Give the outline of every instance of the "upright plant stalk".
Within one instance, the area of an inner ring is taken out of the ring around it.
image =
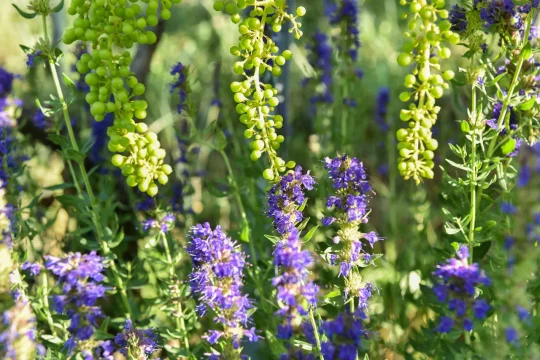
[[[98,206],[83,162],[77,162],[84,182],[91,206],[92,219],[95,227],[101,249],[106,257],[110,258],[111,252],[109,246],[103,239],[104,234],[98,213]],[[48,59],[49,65],[54,82],[56,91],[61,105],[64,121],[67,128],[71,144],[75,151],[80,151],[74,134],[68,109],[68,105],[65,100],[58,76],[54,60],[49,54]],[[119,291],[128,317],[131,317],[131,308],[127,296],[127,292],[120,277],[114,260],[110,259],[110,263],[110,268],[113,275],[115,284]],[[46,16],[42,14],[45,40],[49,44],[46,20]]]
[[[529,45],[528,40],[531,28],[532,21],[534,17],[529,15],[526,20],[526,26],[523,38],[523,42],[515,72],[513,77],[507,94],[503,102],[499,117],[497,121],[497,125],[500,129],[505,119],[508,108],[516,87],[518,85],[521,72],[526,53],[525,48]],[[491,159],[496,149],[497,140],[499,136],[498,131],[492,138],[488,149],[485,155],[487,159]],[[479,208],[482,200],[484,190],[484,186],[487,178],[485,176],[478,185],[479,189],[478,194],[476,197],[476,207]],[[472,248],[471,253],[472,255]]]
[[[183,340],[185,348],[188,350],[190,349],[189,340],[186,329],[183,309],[180,298],[175,303],[177,313],[178,313],[175,320],[177,329],[181,331],[183,335]],[[175,266],[173,262],[166,234],[163,233],[163,231],[160,231],[159,236],[162,240],[166,255],[167,259],[167,263],[169,272],[169,276],[171,283],[175,280],[176,276]]]
[[[477,145],[476,141],[477,131],[476,124],[478,117],[476,107],[476,85],[474,84],[472,88],[471,103],[471,115],[473,124],[473,130],[471,133],[471,154],[472,170],[470,184],[470,203],[471,207],[470,212],[470,217],[468,241],[470,245],[469,248],[470,263],[473,263],[473,252],[474,236],[476,221],[476,182],[478,171],[476,163],[476,149]]]
[[[309,312],[309,316],[311,325],[313,328],[316,345],[319,354],[319,358],[320,360],[324,360],[324,356],[321,352],[321,344],[320,337],[316,321],[314,315],[313,309],[314,308],[310,307]]]

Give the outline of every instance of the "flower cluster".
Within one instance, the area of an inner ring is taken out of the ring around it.
[[[172,214],[166,214],[160,221],[151,218],[146,220],[142,222],[142,227],[143,231],[147,232],[151,229],[158,229],[164,233],[166,233],[171,230],[174,225],[175,221],[175,216]]]
[[[485,319],[490,308],[489,304],[484,299],[475,299],[475,287],[481,285],[489,285],[490,281],[476,263],[468,264],[469,251],[466,245],[461,245],[457,252],[457,258],[451,258],[444,264],[438,266],[434,274],[440,281],[433,289],[439,301],[447,303],[450,311],[454,312],[457,318],[442,316],[438,327],[438,331],[444,333],[450,332],[453,327],[459,322],[464,330],[470,331],[473,327],[473,317],[481,320]]]
[[[58,277],[58,283],[62,290],[62,295],[56,295],[54,299],[56,311],[61,314],[67,314],[71,320],[68,330],[71,335],[65,345],[69,352],[87,347],[85,343],[91,339],[98,325],[98,321],[103,315],[101,309],[96,302],[105,295],[105,288],[101,283],[104,277],[102,273],[104,268],[103,259],[93,251],[89,254],[71,253],[62,258],[51,256],[45,256],[46,261],[45,268]]]
[[[325,158],[325,167],[332,182],[333,191],[328,197],[326,205],[331,211],[331,216],[326,216],[322,221],[325,226],[336,223],[340,229],[333,239],[334,244],[342,244],[341,250],[331,256],[331,262],[340,261],[340,272],[341,276],[347,276],[352,268],[356,266],[364,266],[372,263],[372,256],[365,251],[361,240],[365,239],[372,246],[381,239],[375,232],[363,233],[359,231],[359,224],[367,222],[369,196],[372,190],[362,163],[356,158],[351,158],[343,154],[332,159]]]
[[[265,33],[267,24],[275,33],[280,32],[285,22],[290,21],[291,27],[290,32],[298,39],[302,36],[301,25],[297,22],[298,18],[305,15],[306,11],[304,7],[298,7],[295,15],[288,13],[288,5],[286,1],[247,2],[243,1],[238,3],[219,0],[214,0],[214,8],[217,12],[224,10],[231,15],[231,20],[238,25],[240,36],[238,45],[231,47],[231,54],[240,58],[234,65],[234,72],[244,77],[244,81],[236,81],[231,84],[231,89],[234,94],[234,99],[237,104],[236,111],[240,116],[240,120],[247,128],[244,133],[245,138],[252,139],[250,160],[257,161],[265,152],[270,166],[263,171],[263,177],[270,181],[278,178],[280,174],[295,166],[294,162],[286,162],[276,154],[284,140],[283,135],[277,135],[276,130],[283,126],[283,116],[271,114],[279,104],[278,91],[273,85],[262,83],[262,76],[267,70],[274,76],[281,76],[283,65],[292,58],[292,52],[288,50],[280,50],[273,39]],[[249,14],[244,20],[240,13]]]
[[[37,355],[44,355],[44,346],[36,344],[36,320],[29,302],[23,299],[18,299],[11,309],[7,310],[2,314],[0,314],[0,356],[4,359],[8,360],[31,359],[37,358]]]
[[[410,2],[403,0],[400,4],[409,5],[410,13],[409,32],[404,34],[410,39],[403,47],[402,52],[398,57],[398,64],[405,67],[415,63],[412,73],[406,75],[404,86],[412,90],[400,93],[400,100],[406,102],[414,100],[407,109],[401,109],[400,119],[408,124],[407,128],[400,129],[397,133],[399,155],[400,155],[398,166],[401,175],[406,179],[414,179],[416,183],[420,183],[423,178],[433,179],[434,155],[433,151],[437,149],[438,143],[432,136],[431,128],[435,125],[440,109],[436,104],[436,100],[442,97],[444,89],[448,89],[448,81],[454,77],[454,73],[450,70],[440,74],[439,58],[446,59],[452,54],[448,47],[443,46],[445,41],[456,45],[460,39],[459,35],[451,30],[452,24],[447,19],[439,22],[439,18],[444,19],[448,16],[448,11],[444,9],[445,1],[418,1],[414,0]]]
[[[298,230],[294,229],[285,236],[285,238],[277,243],[274,253],[274,265],[280,267],[281,273],[272,280],[272,284],[277,287],[277,297],[280,307],[277,314],[285,318],[285,323],[278,330],[278,337],[285,339],[291,338],[294,329],[302,324],[302,316],[307,314],[309,307],[316,305],[317,299],[318,288],[309,277],[309,268],[312,264],[312,257],[308,250],[302,250],[302,242],[299,236]]]
[[[315,90],[315,95],[310,98],[310,102],[312,107],[312,112],[316,113],[316,104],[333,103],[334,101],[334,97],[332,93],[333,74],[332,55],[333,50],[327,35],[321,32],[317,32],[313,36],[312,40],[306,47],[309,52],[308,56],[308,60],[313,67],[320,83]],[[305,79],[304,81],[306,84],[309,79]]]
[[[223,330],[210,330],[207,336],[209,344],[215,344],[223,337],[234,349],[238,349],[241,341],[245,336],[249,341],[257,341],[257,336],[254,328],[246,329],[250,321],[248,310],[252,308],[252,304],[249,298],[242,293],[243,281],[243,271],[245,264],[245,254],[241,252],[237,244],[226,235],[219,226],[213,230],[208,223],[193,226],[190,233],[190,241],[187,247],[187,251],[191,258],[193,265],[193,270],[190,276],[190,282],[193,293],[197,296],[200,303],[197,308],[199,315],[204,315],[209,308],[215,313],[215,322],[223,325]]]
[[[170,89],[170,93],[177,93],[179,97],[179,101],[177,107],[177,111],[179,114],[186,110],[188,105],[186,101],[187,101],[188,89],[187,77],[187,73],[189,69],[180,62],[179,62],[171,70],[170,74],[176,77],[177,75],[177,79],[171,84]]]
[[[341,46],[340,51],[341,51],[349,56],[351,62],[356,62],[358,58],[358,51],[360,47],[358,20],[359,9],[357,0],[343,0],[339,1],[333,0],[326,0],[326,6],[325,13],[328,18],[331,25],[340,25],[341,29],[341,34],[339,40]]]
[[[368,333],[364,329],[363,322],[365,315],[361,308],[352,313],[348,310],[337,316],[334,320],[325,321],[322,326],[322,332],[329,339],[321,344],[321,351],[325,360],[331,360],[335,359],[344,360],[354,360],[358,359],[358,351],[362,344],[362,340],[367,339]]]
[[[139,330],[133,327],[132,321],[127,319],[122,332],[117,334],[114,341],[119,348],[120,353],[127,357],[139,360],[144,360],[149,359],[152,354],[159,348],[156,340],[156,336],[152,329]]]
[[[377,95],[376,107],[375,112],[375,119],[377,124],[382,131],[386,132],[390,130],[390,126],[387,119],[388,115],[388,108],[390,100],[390,89],[386,87],[382,87],[379,91]]]
[[[303,220],[303,214],[299,209],[307,199],[305,195],[305,190],[312,190],[315,182],[309,173],[303,174],[301,166],[297,166],[294,171],[289,172],[280,178],[278,182],[272,186],[268,193],[268,207],[267,214],[273,221],[275,229],[281,234],[285,234],[292,231],[295,227],[295,225]]]

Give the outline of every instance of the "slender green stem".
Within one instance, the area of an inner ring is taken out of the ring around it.
[[[525,59],[525,54],[523,50],[527,43],[531,27],[533,17],[530,13],[526,20],[526,28],[523,37],[523,42],[520,55],[518,61],[508,92],[503,102],[499,118],[497,123],[499,128],[501,127],[506,117],[506,113],[513,96],[515,88],[519,82],[519,78],[521,74],[521,70]],[[489,146],[486,156],[487,159],[491,159],[496,148],[495,146],[498,139],[499,133],[496,133],[493,137]],[[476,202],[478,208],[480,206],[484,189],[483,186],[487,178],[488,177],[484,177],[480,184]]]
[[[469,245],[470,263],[472,263],[473,259],[474,235],[476,223],[476,201],[477,174],[478,170],[476,164],[476,146],[477,148],[476,139],[477,132],[476,125],[477,118],[476,109],[476,86],[473,84],[471,100],[471,125],[472,129],[471,136],[471,154],[472,170],[470,182],[470,211],[469,234],[468,238],[470,246]]]
[[[104,241],[103,236],[104,232],[98,215],[99,212],[96,200],[85,168],[83,162],[78,162],[80,172],[88,194],[92,210],[91,212],[94,225],[95,226],[99,242],[104,255],[108,257],[111,253],[107,243]],[[72,146],[75,151],[80,151],[71,124],[70,116],[68,110],[68,105],[65,100],[54,61],[52,57],[49,56],[49,65],[54,82],[58,98],[61,104],[63,116],[70,140]],[[110,268],[114,278],[115,283],[121,295],[124,306],[128,317],[131,317],[131,309],[127,295],[127,292],[118,272],[115,262],[111,260],[110,264]],[[43,28],[47,43],[48,41],[46,18],[44,16],[43,21]]]
[[[310,307],[309,313],[310,321],[314,331],[315,340],[319,355],[319,359],[324,360],[324,356],[321,352],[321,343],[318,329],[317,324],[315,320],[313,309],[313,307]]]
[[[189,351],[189,341],[185,324],[183,309],[181,303],[181,299],[176,299],[175,304],[177,314],[175,320],[177,329],[179,329],[182,333],[185,348]],[[168,265],[171,284],[173,283],[176,277],[175,270],[175,266],[171,254],[168,242],[167,236],[162,232],[158,235],[161,237],[165,251]]]
[[[43,270],[42,275],[42,286],[43,296],[44,310],[46,315],[47,321],[53,335],[57,336],[56,328],[55,328],[53,319],[50,311],[50,307],[48,297],[49,292],[48,283],[48,279],[47,272]]]
[[[249,226],[243,202],[239,193],[238,189],[238,185],[235,178],[233,170],[228,157],[224,150],[219,151],[223,159],[232,182],[234,189],[234,194],[243,223],[243,226]],[[255,265],[258,260],[256,251],[253,243],[253,239],[247,238],[249,244],[252,260]]]
[[[342,107],[341,116],[341,142],[344,149],[348,143],[347,139],[348,125],[347,126],[348,118],[349,106],[344,103],[348,96],[348,80],[347,78],[343,81],[342,90],[342,100],[341,109]]]

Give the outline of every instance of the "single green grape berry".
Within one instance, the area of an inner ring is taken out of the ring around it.
[[[165,8],[163,8],[161,12],[161,18],[164,20],[169,20],[171,17],[171,11]]]
[[[306,12],[306,9],[302,6],[301,6],[296,9],[296,15],[300,17],[305,16]]]
[[[147,25],[147,23],[145,19],[143,18],[138,18],[136,22],[136,26],[140,29],[144,29]]]
[[[430,90],[430,94],[435,98],[437,99],[441,97],[442,97],[443,93],[443,88],[440,86],[435,86]]]
[[[272,169],[270,168],[263,170],[263,176],[266,180],[270,181],[274,179],[274,173]]]
[[[250,155],[250,159],[253,161],[255,161],[259,159],[261,157],[262,153],[262,152],[258,150],[254,150]]]
[[[286,61],[286,60],[284,56],[279,56],[277,57],[276,57],[275,61],[277,65],[281,66],[285,65]]]
[[[435,139],[430,139],[430,140],[426,142],[426,145],[427,149],[434,151],[435,150],[438,148],[438,141]]]
[[[105,67],[103,66],[99,66],[96,70],[96,74],[101,77],[105,77],[107,75],[107,71]]]
[[[115,90],[119,90],[124,88],[124,83],[121,77],[116,77],[111,80],[111,85]]]
[[[400,101],[405,102],[409,101],[410,100],[410,96],[411,96],[409,92],[401,92],[399,95],[399,97]]]
[[[270,105],[271,106],[275,107],[278,106],[279,102],[278,98],[277,97],[273,97],[269,99],[268,102]]]
[[[93,73],[90,73],[85,76],[85,82],[90,86],[97,86],[99,82],[99,79],[97,75]]]
[[[159,189],[158,191],[158,187],[153,181],[148,187],[148,188],[146,192],[149,196],[153,197],[158,194]]]
[[[398,56],[397,61],[400,66],[407,66],[411,63],[412,59],[411,55],[406,53],[403,53]]]
[[[248,139],[252,137],[254,135],[254,131],[251,129],[246,129],[244,132],[244,137]]]
[[[148,15],[146,21],[148,26],[155,26],[157,25],[159,21],[157,16],[155,15]]]
[[[236,4],[231,2],[232,3],[227,3],[227,5],[225,7],[225,12],[230,15],[232,15],[238,12],[238,10]]]
[[[446,47],[442,47],[439,52],[439,56],[443,59],[446,59],[450,57],[451,55],[451,51],[450,49]]]
[[[248,99],[242,93],[238,92],[236,94],[235,92],[233,99],[234,97],[235,102],[240,103],[242,103],[246,101]],[[258,94],[258,93],[259,92],[255,93]]]
[[[292,59],[293,54],[290,50],[286,50],[280,55],[282,56],[288,61]]]
[[[454,71],[450,70],[448,70],[444,72],[442,76],[444,79],[448,81],[454,78],[455,74]]]
[[[122,31],[125,35],[129,35],[133,33],[134,30],[132,25],[126,22],[124,22],[122,26]]]
[[[429,150],[427,150],[423,152],[423,158],[428,160],[432,160],[434,157],[434,152]]]
[[[125,159],[125,157],[119,154],[114,154],[111,160],[111,161],[113,165],[117,167],[121,167],[124,163]]]
[[[152,44],[156,43],[157,39],[157,35],[152,31],[147,31],[146,34],[147,38],[147,42],[148,44]]]
[[[422,5],[421,4],[417,2],[412,2],[410,6],[410,11],[413,13],[417,13],[422,9]]]
[[[396,134],[398,141],[404,141],[408,134],[408,131],[405,129],[399,129]]]
[[[261,140],[256,140],[251,143],[252,150],[263,150],[264,148],[264,142]]]
[[[216,1],[213,5],[213,9],[216,11],[222,11],[224,7],[224,2],[222,1]]]
[[[129,187],[133,187],[137,186],[138,180],[137,182],[137,177],[134,175],[129,175],[126,180],[126,182]]]
[[[282,69],[278,66],[274,66],[272,69],[272,75],[278,77],[276,76],[280,76],[282,73]]]
[[[455,44],[459,43],[460,39],[459,35],[455,33],[453,33],[448,36],[448,40],[450,43],[455,45]]]
[[[165,174],[160,174],[158,177],[158,182],[162,185],[166,185],[168,183],[168,179],[169,179],[167,175]]]
[[[234,24],[238,24],[241,20],[241,16],[237,13],[231,16],[231,20]]]

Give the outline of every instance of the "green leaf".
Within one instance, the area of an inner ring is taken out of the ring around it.
[[[276,236],[270,235],[265,234],[264,236],[268,239],[274,244],[275,244],[281,240],[280,238]]]
[[[526,111],[530,110],[534,105],[536,101],[536,97],[530,97],[532,98],[527,101],[518,105],[517,107],[519,110]]]
[[[70,188],[74,187],[74,184],[72,183],[62,183],[60,184],[50,186],[43,189],[48,190],[54,191],[52,190],[61,190]]]
[[[55,344],[63,344],[65,341],[61,339],[56,336],[48,334],[45,334],[41,335],[41,338],[48,342]]]
[[[61,0],[59,4],[53,8],[51,9],[52,13],[57,13],[61,11],[64,5],[64,0]]]
[[[17,11],[21,16],[27,19],[32,19],[37,16],[37,13],[29,13],[22,10],[21,10],[17,5],[13,4],[12,5]]]
[[[36,195],[29,204],[25,207],[22,209],[27,209],[32,208],[36,206],[40,199],[42,194],[41,193],[37,195]]]
[[[70,149],[71,147],[71,143],[69,139],[65,136],[57,134],[52,133],[47,135],[49,140],[65,149]]]
[[[468,122],[469,121],[463,120],[461,123],[461,130],[465,133],[469,133],[470,131],[470,126]]]
[[[486,87],[491,87],[498,83],[507,73],[508,72],[503,72],[497,76],[492,80],[486,83],[485,84]]]
[[[62,196],[57,196],[56,198],[62,205],[67,206],[71,206],[75,207],[82,206],[86,206],[88,205],[86,201],[82,199],[77,196],[69,195],[60,195]]]
[[[516,140],[512,138],[511,138],[501,146],[502,153],[505,155],[507,155],[514,151],[516,147]]]
[[[80,164],[84,162],[85,155],[80,152],[73,149],[66,149],[63,154],[65,159],[70,160],[72,160]]]
[[[250,236],[250,230],[249,223],[245,220],[244,219],[242,226],[241,234],[240,235],[240,239],[245,242],[249,242]]]
[[[341,295],[341,292],[339,288],[337,288],[332,291],[326,294],[323,299],[325,299],[324,300],[333,298],[337,297]]]
[[[297,225],[297,229],[300,231],[302,231],[307,225],[310,219],[309,217],[305,219],[301,222],[301,223]]]
[[[62,73],[63,78],[66,85],[70,88],[74,89],[75,87],[75,83],[64,73]]]
[[[223,132],[224,131],[218,130],[217,131],[215,135],[215,146],[218,151],[222,151],[226,147],[227,143],[227,139]]]
[[[447,162],[453,166],[453,167],[458,168],[465,171],[469,172],[473,171],[471,169],[463,165],[457,163],[451,160],[447,159],[446,160]]]
[[[269,345],[271,351],[274,356],[274,358],[278,358],[283,354],[287,352],[287,350],[281,341],[278,340],[270,331],[266,330],[265,329],[265,334],[266,340]]]
[[[528,59],[530,58],[532,54],[532,50],[530,42],[527,42],[527,43],[524,47],[520,55],[524,59]]]
[[[473,255],[473,262],[478,262],[482,260],[487,253],[491,247],[492,243],[492,241],[481,242],[480,246],[474,248]]]
[[[124,238],[124,231],[122,227],[120,230],[112,239],[108,241],[108,244],[110,248],[114,248],[121,244]]]
[[[455,227],[453,224],[447,223],[444,226],[445,231],[448,235],[452,235],[456,234],[460,232],[460,229]]]
[[[319,225],[316,225],[316,226],[312,228],[302,237],[302,241],[305,243],[307,243],[313,236],[319,227]]]

